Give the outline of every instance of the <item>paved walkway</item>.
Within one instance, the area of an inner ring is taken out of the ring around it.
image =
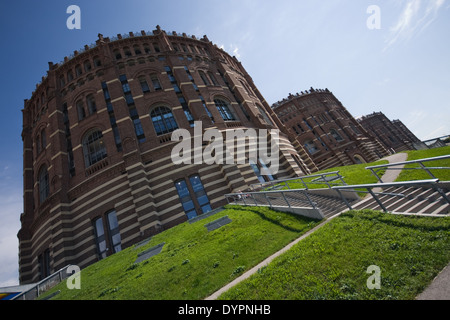
[[[395,169],[390,169],[385,171],[385,174],[381,177],[382,181],[386,183],[395,181],[400,173],[402,168],[405,166],[403,165],[400,165],[396,166],[389,167]],[[381,160],[386,160],[390,163],[405,162],[407,159],[407,154],[405,153],[398,153],[384,158]],[[376,192],[380,192],[382,188],[374,188],[373,191]],[[366,195],[370,197],[370,194]]]
[[[240,282],[248,278],[255,273],[262,267],[266,266],[276,258],[290,249],[299,242],[310,235],[317,230],[339,215],[338,214],[329,218],[294,241],[259,264],[243,274],[205,299],[206,300],[215,300],[223,293]],[[426,290],[415,299],[419,300],[450,300],[450,263],[433,281],[429,287],[425,289]],[[381,177],[383,182],[394,182],[402,170],[386,170],[385,174]],[[388,160],[390,163],[403,162],[407,160],[407,153],[398,153],[384,158],[382,160]],[[403,168],[404,165],[394,166],[393,168]],[[376,188],[373,189],[375,192]]]

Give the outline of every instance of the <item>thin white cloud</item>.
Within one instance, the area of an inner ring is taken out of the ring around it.
[[[239,49],[238,47],[232,44],[230,47],[232,49],[231,51],[233,56],[234,56],[238,59],[240,59],[241,55],[240,57]]]
[[[9,286],[18,284],[18,242],[17,233],[20,228],[20,215],[23,210],[22,198],[23,199],[22,185],[15,180],[16,168],[12,165],[6,165],[0,172],[0,203],[2,207],[0,213],[1,224],[0,225],[0,287]]]
[[[386,40],[386,45],[384,49],[385,51],[399,41],[407,41],[413,38],[417,34],[422,32],[436,20],[439,11],[447,0],[407,0],[402,12],[397,21],[390,29],[388,37]]]

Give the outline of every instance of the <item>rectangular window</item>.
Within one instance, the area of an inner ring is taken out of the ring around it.
[[[99,218],[94,221],[94,225],[96,241],[99,259],[103,259],[106,258],[106,254],[107,248],[104,229],[103,224],[103,218]]]
[[[134,102],[134,100],[131,94],[132,93],[125,93],[125,99],[128,105],[133,104]]]
[[[175,183],[176,188],[181,202],[184,210],[189,220],[196,217],[197,213],[189,191],[186,182],[182,180]]]
[[[141,79],[140,82],[140,83],[143,93],[150,92],[150,89],[148,84],[146,80],[145,79]]]
[[[196,199],[202,211],[202,215],[212,210],[210,205],[209,200],[205,191],[202,183],[199,176],[197,175],[196,175],[189,178],[192,187],[195,194]]]
[[[111,127],[112,127],[116,145],[116,147],[119,152],[122,151],[121,139],[120,136],[116,121],[113,107],[110,98],[110,96],[108,88],[106,82],[102,82],[102,87],[104,95],[108,113],[110,118]]]
[[[113,211],[107,214],[109,230],[110,239],[111,245],[113,249],[113,253],[117,253],[117,252],[121,251],[121,239],[117,217],[115,211]]]
[[[50,268],[50,253],[49,249],[46,249],[42,254],[38,256],[39,271],[40,275],[40,280],[42,280],[49,276],[51,271]]]
[[[160,83],[156,75],[152,75],[151,78],[152,83],[154,90],[161,90],[162,88]]]
[[[256,175],[258,179],[261,183],[264,183],[265,181],[264,177],[262,176],[259,168],[256,163],[252,160],[249,160],[249,163],[251,167]]]

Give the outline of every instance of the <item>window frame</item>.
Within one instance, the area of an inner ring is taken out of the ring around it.
[[[220,98],[215,98],[214,101],[215,106],[224,121],[239,121],[238,117],[237,116],[231,106],[228,102]]]
[[[159,136],[167,134],[173,132],[179,128],[178,124],[172,110],[168,107],[163,105],[159,105],[152,108],[149,113],[156,135]],[[162,114],[162,110],[168,111],[163,113]],[[154,119],[158,117],[160,119]]]
[[[181,204],[188,220],[192,219],[212,211],[211,203],[203,183],[201,180],[200,175],[197,173],[186,177],[176,180],[174,184]],[[183,189],[178,187],[183,184]]]
[[[106,146],[103,140],[103,133],[99,130],[92,130],[85,134],[82,141],[83,152],[85,163],[86,169],[97,163],[101,161],[107,157],[107,153]],[[92,139],[89,139],[96,134],[98,135]]]
[[[39,199],[39,203],[41,204],[45,202],[48,198],[50,194],[50,187],[48,169],[46,165],[42,165],[40,169],[38,175],[38,183]]]

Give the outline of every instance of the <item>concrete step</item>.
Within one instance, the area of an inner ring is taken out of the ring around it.
[[[402,187],[396,188],[390,187],[392,188],[387,188],[381,191],[382,194],[377,195],[380,200],[388,211],[394,212],[442,214],[447,212],[450,206],[442,197],[438,192],[431,188],[426,188],[422,187],[418,188],[406,188]],[[381,210],[381,208],[373,197],[369,196],[354,206],[353,207],[358,210],[365,209]],[[389,195],[385,193],[405,195],[401,196]],[[450,194],[450,191],[446,193]]]
[[[436,192],[432,189],[426,189],[420,188],[415,194],[415,195],[408,194],[407,198],[409,201],[401,205],[396,207],[395,210],[401,212],[417,213],[417,212],[413,210],[419,210],[423,207],[427,205],[427,200],[426,202],[427,197],[431,196],[431,195]]]

